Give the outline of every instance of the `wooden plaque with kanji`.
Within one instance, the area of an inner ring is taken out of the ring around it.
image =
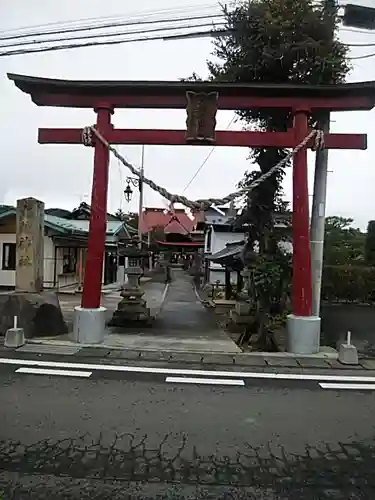
[[[200,93],[189,91],[185,94],[187,98],[186,143],[206,143],[210,144],[215,143],[215,138],[216,116],[218,105],[218,92],[204,93]]]

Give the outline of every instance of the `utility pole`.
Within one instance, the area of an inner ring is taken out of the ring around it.
[[[323,267],[323,258],[325,227],[326,202],[327,188],[328,162],[328,149],[323,149],[316,152],[314,183],[310,237],[311,255],[312,277],[312,314],[315,316],[320,316],[320,308],[321,290]],[[324,6],[326,19],[329,24],[331,32],[331,39],[333,43],[335,32],[336,10],[336,4],[335,0],[326,0]],[[330,111],[325,111],[321,113],[320,121],[320,125],[325,135],[330,132]]]
[[[312,313],[315,317],[320,315],[320,307],[321,289],[323,266],[323,253],[325,229],[326,196],[327,186],[328,160],[328,150],[318,150],[316,154],[314,185],[312,213],[310,234],[311,248],[312,272]],[[346,4],[343,20],[344,26],[374,31],[375,29],[375,8],[355,4]],[[324,9],[326,18],[331,31],[331,40],[334,41],[337,5],[336,0],[325,0]],[[320,120],[320,124],[324,133],[329,133],[330,129],[330,112],[322,112]]]
[[[144,190],[143,192],[144,184],[144,162],[145,148],[143,144],[142,146],[141,159],[141,163],[140,174],[138,183],[139,189],[139,199],[138,222],[138,241],[139,247],[141,250],[142,246],[142,233],[143,211],[143,196]]]
[[[143,209],[143,204],[144,182],[144,165],[145,147],[146,146],[142,145],[141,162],[141,168],[140,166],[139,176],[135,177],[127,177],[126,180],[127,184],[124,193],[127,202],[130,202],[133,194],[133,189],[132,191],[131,185],[138,188],[139,192],[138,220],[137,234],[138,246],[140,249],[142,245],[142,231]]]
[[[132,191],[131,185],[138,188],[139,192],[138,218],[137,237],[137,245],[139,250],[143,249],[142,248],[142,233],[143,211],[143,205],[144,183],[144,165],[145,147],[146,146],[142,145],[141,160],[141,164],[139,174],[139,176],[135,177],[127,177],[126,180],[127,184],[124,193],[126,201],[130,203],[133,193],[133,189]],[[129,268],[128,267],[128,257],[125,257],[125,269]]]

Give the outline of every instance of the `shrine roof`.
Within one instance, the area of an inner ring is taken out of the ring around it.
[[[239,258],[243,251],[245,242],[241,241],[239,242],[235,242],[227,244],[225,248],[211,255],[206,257],[209,261],[218,262],[223,261],[229,258]]]
[[[290,99],[310,99],[314,100],[329,99],[335,100],[344,99],[348,100],[348,106],[340,109],[371,109],[375,104],[375,81],[348,83],[333,85],[276,84],[250,83],[241,83],[201,81],[190,82],[180,81],[98,81],[67,80],[44,78],[8,73],[8,78],[13,81],[18,88],[31,96],[34,102],[39,105],[78,107],[92,107],[95,99],[107,102],[117,107],[166,108],[185,108],[186,91],[201,92],[219,92],[219,102],[218,107],[222,109],[246,109],[250,107],[256,107],[256,99],[283,99],[285,103]],[[314,107],[318,108],[329,106],[317,103]],[[248,98],[253,98],[252,103],[243,101],[239,101]],[[274,105],[281,108],[285,105]],[[263,103],[258,107],[265,107]]]
[[[193,219],[188,216],[184,209],[175,209],[174,214],[172,214],[161,208],[146,208],[142,217],[142,234],[146,233],[158,227],[163,228],[164,235],[172,233],[186,235],[192,232],[200,219],[199,214],[196,214]]]

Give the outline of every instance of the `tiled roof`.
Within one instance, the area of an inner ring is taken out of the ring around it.
[[[70,217],[71,216],[71,212],[68,210],[57,208],[49,208],[45,209],[45,214],[51,215],[54,216],[61,217],[66,219]]]
[[[241,242],[237,242],[230,244],[229,244],[223,249],[210,256],[207,257],[208,260],[216,262],[220,261],[229,257],[236,258],[234,257],[239,257],[244,248],[244,243],[242,240]]]
[[[5,205],[1,204],[0,207],[0,214],[8,212],[14,209],[14,207],[10,205]]]
[[[142,233],[147,233],[157,227],[163,227],[165,235],[172,233],[185,235],[192,232],[201,218],[201,214],[195,214],[192,220],[186,213],[184,209],[175,209],[174,214],[172,214],[161,208],[146,208],[143,214],[142,221]]]
[[[75,233],[83,235],[87,235],[89,230],[89,220],[73,220],[55,216],[45,213],[44,220],[46,225],[53,229],[61,230]],[[110,220],[107,223],[107,236],[114,236],[124,225],[123,221],[118,220],[114,221]],[[14,214],[15,216],[16,211],[15,207],[11,206],[4,205],[0,205],[0,217]]]
[[[89,220],[71,220],[46,214],[45,217],[45,222],[50,223],[53,225],[60,227],[69,231],[74,231],[87,234],[89,230]],[[123,225],[123,221],[107,221],[107,235],[113,235],[120,230]]]

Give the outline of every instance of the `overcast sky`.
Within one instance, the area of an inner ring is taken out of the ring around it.
[[[2,163],[0,185],[0,203],[14,203],[17,198],[31,196],[41,199],[49,206],[58,206],[71,209],[83,200],[90,202],[93,157],[92,150],[81,146],[37,145],[37,127],[81,127],[95,122],[94,112],[88,110],[39,108],[7,79],[6,73],[10,72],[36,76],[67,79],[108,80],[173,80],[188,76],[194,71],[202,76],[206,75],[206,60],[210,56],[211,46],[209,39],[137,43],[114,46],[71,50],[0,58],[0,132],[2,152]],[[344,132],[368,133],[369,148],[366,152],[350,151],[330,153],[330,171],[328,185],[328,215],[352,216],[358,225],[365,227],[368,220],[375,218],[375,111],[356,113],[333,114],[333,131]],[[218,4],[213,0],[139,0],[133,3],[120,0],[64,0],[63,4],[45,0],[0,0],[0,31],[47,23],[68,21],[87,17],[136,15],[164,9],[189,8],[193,16],[195,5],[200,12],[209,12],[210,5],[216,9]],[[146,174],[173,192],[181,193],[209,152],[207,147],[147,147],[145,155]],[[233,189],[249,166],[247,150],[239,148],[217,148],[186,193],[191,198],[225,195]],[[183,111],[119,110],[113,117],[114,126],[124,128],[185,128],[185,115]],[[113,157],[110,168],[109,207],[112,212],[121,206],[124,210],[137,208],[136,199],[128,206],[122,195],[126,173]],[[375,58],[355,61],[350,81],[375,80]],[[375,43],[375,33],[358,33],[348,30],[341,30],[341,39],[348,43]],[[120,146],[120,152],[135,165],[139,165],[141,150],[138,146]],[[163,200],[146,187],[145,206],[165,206]],[[217,129],[226,128],[232,116],[231,112],[219,112]],[[375,52],[375,47],[353,48],[352,56]],[[289,172],[285,184],[286,196],[291,200],[291,177]],[[310,194],[313,187],[313,158],[311,154],[310,163]],[[358,2],[371,7],[372,0]],[[239,123],[230,128],[240,128]]]

